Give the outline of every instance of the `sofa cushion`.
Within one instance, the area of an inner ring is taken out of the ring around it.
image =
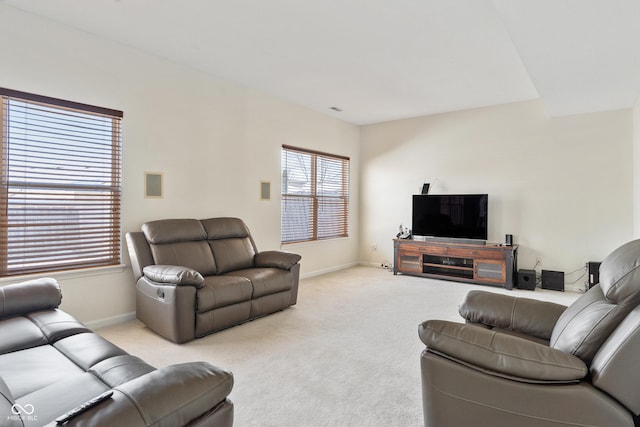
[[[211,249],[205,240],[200,241],[178,242],[173,243],[155,244],[150,245],[154,260],[156,265],[171,265],[187,267],[196,271],[204,276],[216,274],[217,270],[215,261]]]
[[[209,243],[215,259],[218,274],[223,274],[232,271],[254,267],[254,258],[256,253],[249,237],[242,238],[230,238],[218,240],[210,240]]]
[[[25,317],[19,316],[0,321],[0,329],[2,332],[2,338],[0,341],[0,354],[8,353],[29,348],[36,347],[40,345],[46,344],[46,339],[39,328]]]
[[[68,313],[57,309],[33,312],[25,316],[40,329],[47,342],[51,344],[62,338],[81,333],[90,332],[90,330]]]
[[[81,368],[86,371],[98,363],[109,358],[117,356],[126,355],[126,352],[97,334],[93,333],[84,333],[65,338],[60,340],[54,344],[55,348]]]
[[[197,291],[197,312],[202,313],[214,309],[250,300],[252,298],[253,290],[252,284],[248,279],[243,277],[221,276],[207,276],[205,279],[205,285]]]
[[[0,374],[16,400],[26,395],[60,381],[67,377],[83,372],[80,368],[50,345],[45,345],[28,349],[0,355]]]
[[[201,313],[196,313],[195,326],[195,337],[201,337],[207,335],[213,332],[227,328],[244,322],[250,319],[252,300],[247,301],[218,308]]]
[[[249,279],[253,287],[253,299],[268,295],[290,290],[293,286],[293,275],[287,271],[275,268],[253,268],[229,272],[225,276],[237,276]]]

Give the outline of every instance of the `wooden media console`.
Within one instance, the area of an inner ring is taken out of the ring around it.
[[[394,239],[394,274],[401,273],[405,274],[504,287],[511,290],[514,285],[514,275],[517,270],[517,245],[509,246],[488,243],[484,244],[470,244],[439,241],[400,239]]]

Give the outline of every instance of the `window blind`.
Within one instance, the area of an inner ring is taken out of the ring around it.
[[[282,174],[281,239],[282,243],[290,243],[344,237],[348,237],[349,189],[349,166],[350,158],[284,145],[282,149]]]
[[[0,88],[2,118],[0,124],[2,140],[0,156],[0,276],[120,264],[121,143],[121,126],[122,112]]]

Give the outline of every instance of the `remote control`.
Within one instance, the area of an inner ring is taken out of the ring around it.
[[[65,423],[74,417],[86,411],[92,407],[109,398],[112,396],[113,392],[111,389],[72,409],[59,417],[55,419],[56,423],[60,425]]]

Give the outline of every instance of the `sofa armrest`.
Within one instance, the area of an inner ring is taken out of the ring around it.
[[[471,325],[438,320],[430,320],[419,325],[419,335],[428,350],[497,376],[502,376],[527,382],[539,382],[570,383],[579,381],[587,375],[588,369],[584,362],[575,356],[533,341]]]
[[[301,256],[298,254],[282,251],[266,251],[258,253],[255,257],[255,263],[256,267],[265,268],[279,268],[285,270],[289,270],[301,260]]]
[[[60,287],[55,279],[49,278],[42,278],[4,286],[0,288],[0,318],[26,314],[37,311],[57,308],[61,304],[62,296]]]
[[[558,319],[567,307],[563,305],[526,298],[521,298],[484,291],[469,291],[459,309],[459,313],[468,323],[479,323],[490,326],[522,333],[544,339],[549,340],[554,327]]]
[[[205,362],[193,362],[168,366],[134,379],[115,388],[125,394],[135,405],[147,425],[153,425],[160,420],[166,425],[182,425],[191,420],[198,418],[226,399],[233,387],[233,374]]]
[[[144,276],[153,282],[166,285],[190,285],[198,287],[202,287],[204,283],[204,277],[197,271],[187,267],[167,265],[150,265],[143,268],[143,272]]]
[[[229,411],[230,402],[226,399],[233,387],[233,374],[205,362],[192,362],[168,366],[148,373],[113,388],[114,392],[110,399],[71,419],[67,426],[79,426],[90,425],[98,427],[115,426],[182,426],[189,425],[196,420],[209,417],[219,409]],[[55,426],[55,421],[46,426]]]

